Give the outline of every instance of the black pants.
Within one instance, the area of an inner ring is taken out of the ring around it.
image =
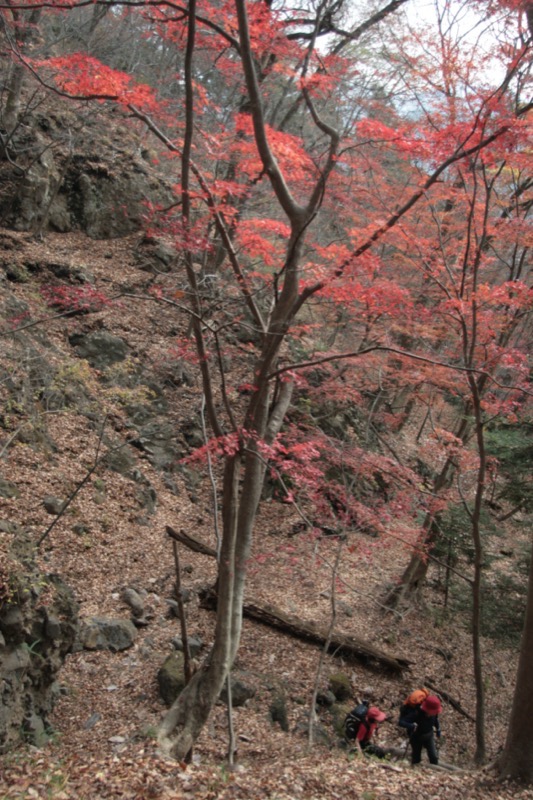
[[[429,760],[431,764],[438,764],[438,753],[436,747],[435,738],[433,732],[417,736],[416,733],[412,735],[410,740],[412,749],[412,754],[411,763],[416,764],[420,763],[423,749],[427,751]]]
[[[386,751],[382,748],[372,743],[365,743],[367,744],[362,743],[361,745],[364,755],[371,755],[375,756],[379,758],[384,758],[386,755]]]

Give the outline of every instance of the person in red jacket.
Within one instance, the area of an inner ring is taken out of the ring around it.
[[[379,758],[385,757],[388,751],[372,742],[372,738],[377,729],[379,724],[387,718],[385,713],[376,706],[370,706],[367,713],[365,721],[360,724],[356,737],[356,744],[361,751],[367,755],[373,755]]]

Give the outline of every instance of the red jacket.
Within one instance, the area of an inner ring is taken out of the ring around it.
[[[361,744],[368,743],[371,739],[378,726],[378,723],[374,721],[367,721],[360,724],[359,727],[356,738]]]

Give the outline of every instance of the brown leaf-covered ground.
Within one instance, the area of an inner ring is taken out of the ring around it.
[[[338,747],[308,746],[307,719],[320,653],[320,649],[246,620],[236,667],[258,688],[254,700],[233,712],[238,749],[235,767],[227,768],[228,729],[225,705],[219,704],[201,736],[191,766],[178,764],[158,756],[154,733],[165,709],[157,693],[156,673],[179,633],[177,619],[169,617],[166,599],[173,596],[174,562],[165,526],[173,525],[213,545],[212,502],[208,480],[191,491],[177,471],[173,491],[141,452],[134,450],[137,466],[156,492],[157,502],[152,515],[141,507],[134,482],[118,473],[98,469],[45,539],[40,558],[45,571],[59,573],[74,588],[82,618],[98,615],[130,617],[120,595],[126,585],[146,591],[149,619],[131,650],[117,653],[81,651],[69,656],[61,675],[63,693],[50,720],[57,733],[44,749],[22,748],[4,758],[0,781],[0,798],[147,798],[237,798],[282,800],[324,798],[370,800],[432,798],[533,798],[532,790],[494,782],[489,770],[473,769],[474,729],[470,720],[444,702],[442,760],[463,769],[455,772],[354,758]],[[73,406],[55,411],[40,407],[37,399],[28,398],[2,431],[0,472],[18,487],[21,496],[1,501],[0,518],[17,522],[38,538],[52,522],[41,501],[47,495],[68,498],[93,464],[104,418],[107,435],[117,443],[136,436],[124,408],[133,398],[100,380],[101,375],[77,361],[67,342],[72,331],[107,329],[126,339],[131,347],[131,363],[162,374],[172,359],[171,349],[188,322],[179,310],[144,298],[150,275],[139,268],[134,255],[139,236],[108,242],[91,241],[80,235],[48,235],[43,242],[34,242],[29,235],[3,231],[2,264],[37,265],[27,281],[2,280],[2,293],[27,302],[33,320],[49,316],[38,290],[40,284],[57,282],[46,264],[90,272],[95,286],[110,296],[123,295],[113,305],[91,315],[51,319],[24,332],[72,384],[81,382],[92,413],[80,414]],[[386,616],[380,604],[386,589],[399,575],[409,553],[397,544],[351,534],[354,550],[343,559],[338,628],[412,661],[411,671],[400,678],[328,655],[319,685],[326,687],[328,675],[341,669],[351,676],[355,696],[367,688],[393,720],[382,725],[380,741],[402,747],[404,742],[395,725],[399,704],[410,690],[428,681],[453,696],[470,715],[476,714],[470,638],[463,620],[448,618],[442,607],[442,592],[428,588],[425,605],[400,616]],[[274,604],[306,620],[327,624],[331,614],[331,570],[337,542],[328,538],[317,542],[303,534],[287,537],[298,517],[291,507],[267,500],[262,506],[249,573],[248,598]],[[490,760],[503,744],[516,667],[516,650],[483,641],[487,689],[487,743]],[[195,591],[212,583],[215,567],[208,557],[181,550],[184,586],[194,592],[187,608],[189,632],[210,643],[214,615],[200,608]],[[166,391],[169,418],[176,427],[200,413],[199,390],[195,383]],[[280,681],[287,688],[289,732],[270,722],[264,676]],[[22,343],[6,336],[2,365],[20,376],[27,368]],[[44,432],[41,441],[16,434],[27,427]],[[331,723],[325,711],[318,722],[332,735]],[[395,446],[409,448],[409,430]],[[86,526],[82,536],[72,530],[77,523]],[[2,386],[1,402],[8,402],[7,390]]]

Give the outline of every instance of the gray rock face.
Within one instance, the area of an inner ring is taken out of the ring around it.
[[[109,650],[113,652],[125,650],[132,646],[137,636],[137,630],[130,620],[122,619],[115,619],[104,617],[95,617],[83,622],[79,634],[79,645],[88,650]]]
[[[58,577],[40,574],[33,565],[30,543],[20,533],[10,555],[10,580],[14,588],[13,594],[0,601],[0,753],[5,752],[22,740],[40,746],[46,742],[50,729],[47,719],[57,697],[57,677],[67,653],[72,650],[77,628],[77,605],[70,590]],[[47,591],[47,606],[39,605],[41,592]]]
[[[78,355],[88,361],[91,366],[97,369],[103,369],[126,359],[129,350],[128,346],[124,340],[116,336],[105,331],[98,331],[87,335],[79,334],[74,334],[69,338],[70,343],[76,350]]]
[[[150,162],[135,152],[136,145],[127,127],[117,130],[114,141],[92,126],[93,120],[87,116],[83,129],[75,139],[73,151],[68,155],[60,145],[72,124],[70,109],[62,112],[58,110],[54,115],[46,120],[44,129],[38,114],[27,114],[23,125],[15,129],[13,146],[19,157],[17,161],[26,170],[14,170],[7,162],[1,165],[0,181],[6,188],[0,194],[0,223],[18,230],[53,230],[61,232],[84,230],[91,238],[113,238],[123,236],[141,228],[147,197],[165,206],[175,200],[171,186]]]

